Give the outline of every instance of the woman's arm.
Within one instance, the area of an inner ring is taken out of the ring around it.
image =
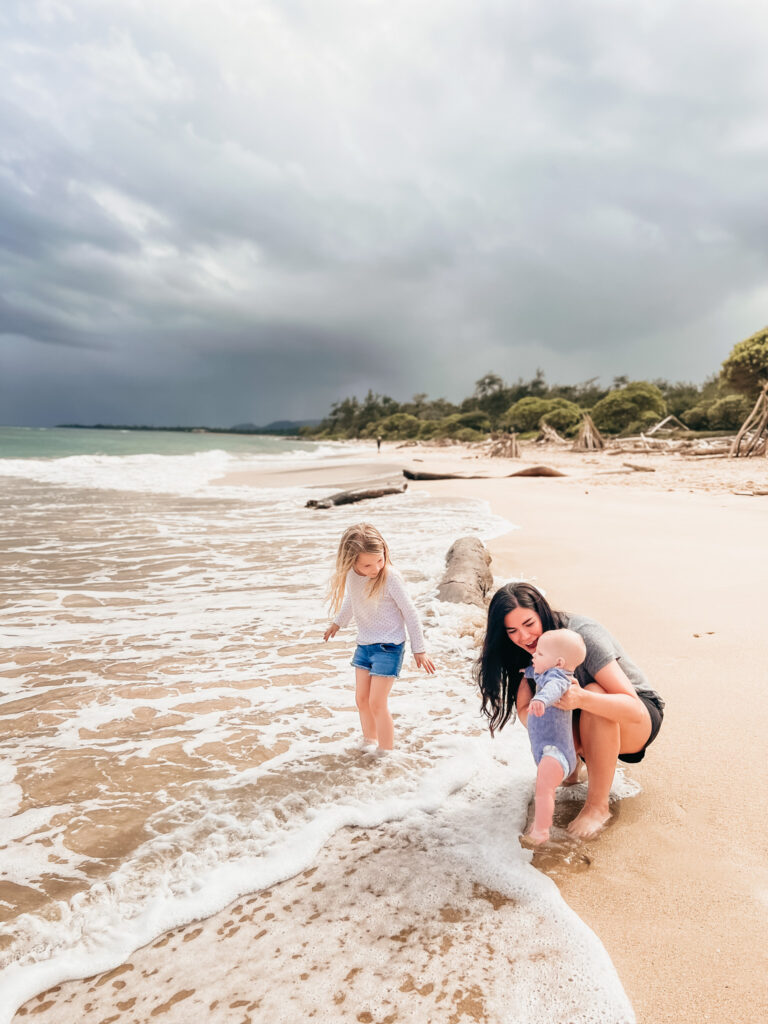
[[[598,684],[600,690],[581,687],[578,683],[574,683],[555,706],[565,710],[573,710],[577,708],[600,717],[615,721],[626,719],[627,714],[636,710],[640,719],[643,714],[643,706],[634,688],[621,668],[618,661],[614,659],[594,674],[594,682]]]
[[[517,692],[516,703],[517,715],[522,723],[527,729],[528,707],[532,699],[533,692],[528,679],[522,678]]]

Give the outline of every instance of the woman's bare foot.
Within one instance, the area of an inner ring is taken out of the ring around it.
[[[598,807],[585,804],[581,811],[570,823],[567,830],[571,835],[580,839],[587,839],[592,837],[600,831],[611,817],[611,813],[608,807]]]

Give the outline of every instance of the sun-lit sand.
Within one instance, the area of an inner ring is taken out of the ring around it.
[[[665,725],[644,762],[626,773],[643,787],[639,795],[614,804],[614,818],[602,835],[583,845],[556,842],[535,855],[534,863],[557,883],[568,904],[602,941],[642,1024],[698,1024],[702,1020],[755,1024],[767,1016],[768,866],[763,809],[768,802],[768,775],[763,766],[765,739],[763,608],[768,585],[766,538],[768,498],[743,493],[768,488],[768,460],[683,459],[676,456],[577,454],[558,448],[527,445],[518,461],[477,458],[474,448],[385,445],[368,460],[293,471],[230,475],[227,484],[309,484],[329,493],[383,476],[397,480],[402,467],[494,477],[487,479],[411,482],[408,487],[440,497],[477,497],[521,528],[489,543],[497,578],[524,577],[543,587],[554,606],[594,616],[617,635],[667,701]],[[111,974],[61,986],[28,1002],[14,1020],[120,1022],[214,1020],[302,1019],[318,1006],[317,1019],[375,1021],[500,1021],[504,1008],[500,992],[489,990],[485,958],[506,958],[515,972],[514,937],[497,912],[504,899],[491,886],[465,883],[457,834],[472,829],[472,808],[461,818],[461,790],[437,849],[394,825],[336,833],[310,871],[152,943]],[[381,931],[378,963],[361,964],[347,941],[350,920]],[[406,863],[410,866],[407,913],[389,900],[387,880]],[[353,1013],[384,978],[402,978],[376,1012]],[[555,478],[506,478],[515,469],[536,463],[556,467],[567,475]],[[542,974],[552,953],[544,922],[532,912],[525,928],[540,929]],[[295,939],[283,949],[272,932],[279,921]],[[281,984],[302,995],[296,1006],[281,1004]],[[359,505],[360,517],[376,521],[376,502]],[[332,987],[333,1006],[312,1002]],[[496,850],[517,837],[495,834]],[[560,821],[572,811],[571,800],[559,806]],[[621,465],[626,461],[655,470],[643,473]]]

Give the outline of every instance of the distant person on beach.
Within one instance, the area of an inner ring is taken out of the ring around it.
[[[573,683],[573,671],[584,661],[586,650],[582,636],[571,629],[556,629],[541,634],[532,657],[532,663],[524,670],[524,678],[536,688],[528,707],[528,731],[533,755],[538,767],[536,780],[534,821],[526,836],[532,844],[537,845],[549,839],[553,816],[556,789],[567,778],[573,775],[577,767],[577,757],[574,746],[571,712],[555,706]]]
[[[585,643],[586,657],[574,671],[575,681],[555,705],[573,713],[573,733],[576,752],[585,761],[588,773],[588,790],[584,807],[568,827],[570,834],[585,839],[597,833],[610,817],[609,796],[618,760],[628,763],[640,762],[662,725],[664,702],[650,686],[645,676],[603,626],[589,618],[553,610],[541,592],[528,583],[510,583],[497,590],[490,603],[483,648],[474,670],[481,693],[483,713],[488,717],[491,734],[500,729],[517,713],[524,725],[528,726],[532,689],[521,673],[530,665],[542,633],[552,629],[568,628],[580,634]],[[565,780],[566,784],[577,781],[577,771]]]
[[[376,746],[380,753],[393,749],[394,727],[388,707],[388,697],[402,666],[407,628],[416,664],[430,674],[435,672],[434,662],[426,655],[421,625],[417,611],[406,591],[402,578],[392,565],[387,544],[377,529],[368,523],[360,523],[348,528],[342,536],[337,553],[336,566],[330,582],[330,606],[335,618],[323,635],[326,642],[354,618],[358,629],[357,645],[352,661],[356,675],[356,699],[365,745]]]
[[[380,452],[382,440],[381,436],[377,436],[376,440],[377,446],[377,453]]]

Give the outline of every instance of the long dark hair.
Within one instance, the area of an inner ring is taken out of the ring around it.
[[[504,623],[505,615],[519,607],[530,609],[538,614],[544,631],[563,627],[568,619],[565,613],[553,610],[541,592],[532,585],[525,583],[511,583],[501,587],[494,595],[489,606],[486,632],[481,653],[474,667],[474,676],[482,696],[482,712],[488,719],[491,734],[503,727],[515,713],[515,706],[522,670],[531,663],[531,655],[509,638]]]

